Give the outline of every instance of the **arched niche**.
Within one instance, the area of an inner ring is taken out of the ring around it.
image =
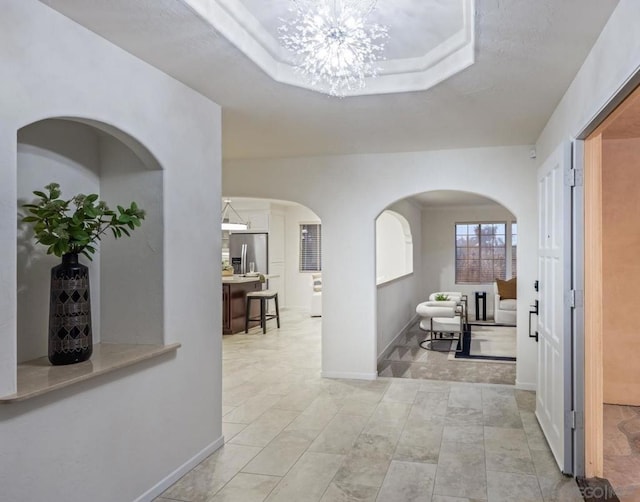
[[[18,216],[17,259],[17,363],[47,355],[47,343],[49,278],[50,268],[60,262],[58,257],[46,255],[44,247],[35,243],[31,228],[19,221],[25,213],[22,204],[33,201],[33,190],[41,190],[50,182],[60,183],[63,199],[79,193],[96,193],[112,207],[127,205],[134,200],[146,211],[146,219],[130,238],[124,237],[116,241],[110,234],[104,236],[92,261],[81,257],[81,261],[90,267],[94,343],[147,344],[160,344],[164,343],[163,283],[163,175],[160,165],[148,149],[134,138],[110,125],[90,120],[65,117],[46,119],[22,127],[17,134],[17,196],[16,211]]]
[[[403,276],[413,272],[413,239],[410,224],[404,216],[395,211],[385,209],[376,220],[376,283],[381,284]]]

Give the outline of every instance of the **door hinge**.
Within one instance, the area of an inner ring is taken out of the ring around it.
[[[567,412],[567,423],[572,430],[581,429],[584,427],[583,420],[584,416],[582,412],[578,412],[573,410]]]
[[[581,290],[577,290],[573,289],[569,291],[568,300],[568,306],[571,308],[579,308],[583,307],[584,297],[584,292]]]
[[[567,171],[566,184],[571,187],[582,186],[584,181],[584,174],[582,169],[571,169]]]

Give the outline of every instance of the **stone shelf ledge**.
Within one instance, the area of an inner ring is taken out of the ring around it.
[[[10,403],[25,400],[99,376],[123,368],[176,351],[182,345],[178,343],[167,345],[148,345],[114,344],[101,343],[94,345],[90,360],[76,364],[57,366],[52,366],[46,357],[31,360],[18,365],[17,374],[17,392],[0,398],[0,403]]]

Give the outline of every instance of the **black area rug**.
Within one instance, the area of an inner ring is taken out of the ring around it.
[[[469,359],[493,361],[508,361],[512,362],[517,361],[515,357],[498,356],[488,355],[475,355],[470,353],[471,349],[471,326],[467,326],[463,334],[463,345],[461,351],[456,351],[455,356],[456,359]],[[459,349],[459,343],[458,341],[457,349]]]

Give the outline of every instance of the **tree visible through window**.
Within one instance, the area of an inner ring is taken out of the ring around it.
[[[507,250],[506,243],[506,223],[467,223],[463,224],[456,224],[456,283],[492,283],[496,278],[505,279],[506,275]]]
[[[321,224],[300,224],[300,272],[317,272],[321,271]]]

